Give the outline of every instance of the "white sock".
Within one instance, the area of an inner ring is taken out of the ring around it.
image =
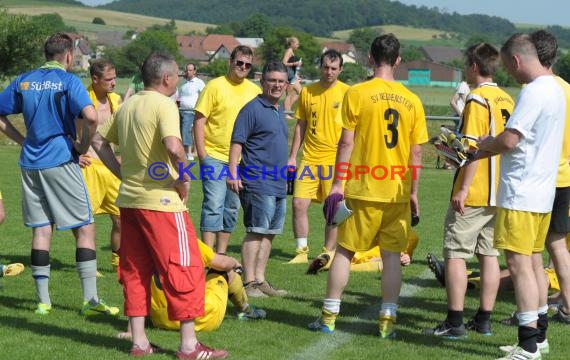
[[[334,314],[338,314],[340,310],[341,299],[324,299],[323,305],[323,309],[328,311]]]
[[[307,247],[307,239],[306,237],[304,238],[296,238],[296,248],[299,249]]]
[[[380,312],[379,311],[380,316],[385,315],[392,316],[396,316],[398,305],[394,303],[382,303],[381,307]]]

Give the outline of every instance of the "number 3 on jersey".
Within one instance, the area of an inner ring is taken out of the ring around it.
[[[398,125],[399,113],[394,109],[390,108],[385,111],[384,116],[384,120],[388,121],[387,128],[391,135],[386,134],[384,137],[387,148],[390,149],[396,147],[398,142],[398,131],[397,127]]]

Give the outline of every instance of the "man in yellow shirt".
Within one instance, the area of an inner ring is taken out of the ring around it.
[[[238,195],[227,189],[226,180],[222,172],[227,170],[231,136],[237,115],[241,108],[247,103],[261,93],[260,88],[246,78],[250,71],[253,59],[253,53],[250,47],[244,46],[238,46],[231,53],[228,73],[209,82],[201,93],[195,108],[194,133],[196,150],[200,161],[203,198],[200,227],[203,241],[220,253],[225,253],[231,234],[235,228],[240,202]]]
[[[295,129],[289,157],[288,165],[296,168],[296,175],[292,205],[293,210],[292,214],[293,228],[296,244],[296,256],[288,264],[308,263],[308,242],[309,224],[307,211],[312,201],[320,203],[329,194],[333,181],[332,177],[338,143],[342,129],[340,118],[340,111],[343,98],[349,86],[337,79],[342,71],[343,61],[341,54],[334,50],[329,50],[322,54],[320,61],[321,76],[320,81],[303,88],[295,115],[298,120]],[[337,226],[327,225],[325,229],[325,238],[323,251],[327,254],[329,260],[325,266],[328,270],[336,246]],[[297,166],[297,154],[303,143],[303,155],[299,166]]]
[[[497,259],[499,252],[493,248],[493,235],[496,212],[496,193],[498,185],[499,158],[488,158],[472,162],[457,170],[454,180],[451,199],[445,220],[443,241],[448,310],[446,319],[435,327],[425,331],[427,334],[447,338],[463,338],[466,334],[466,328],[463,322],[464,300],[467,287],[466,260],[476,255],[480,264],[481,276],[480,306],[473,319],[468,322],[467,329],[491,336],[490,316],[494,306],[499,284],[499,264]],[[467,80],[473,87],[467,98],[459,129],[461,133],[477,138],[488,135],[495,136],[504,130],[504,126],[514,108],[514,100],[493,81],[493,77],[499,65],[500,59],[498,50],[488,43],[479,43],[469,47],[465,53],[465,69]]]
[[[88,152],[80,157],[79,162],[89,195],[94,215],[109,214],[112,223],[111,234],[111,246],[112,254],[111,263],[116,272],[119,264],[120,232],[120,214],[119,209],[115,204],[119,189],[120,181],[101,161],[93,149],[89,148]],[[116,72],[114,64],[108,60],[101,58],[92,62],[90,68],[92,83],[87,89],[98,116],[98,126],[102,125],[118,108],[121,102],[121,96],[114,92],[116,84]]]
[[[424,110],[419,98],[394,79],[395,68],[402,61],[399,55],[400,43],[393,34],[385,34],[373,40],[370,51],[370,61],[375,74],[371,80],[353,86],[347,91],[342,107],[343,128],[336,159],[335,172],[330,198],[345,196],[346,204],[354,213],[339,226],[336,253],[329,271],[326,295],[320,317],[308,326],[310,330],[332,333],[335,327],[335,321],[340,309],[341,297],[349,277],[351,260],[356,251],[366,251],[380,245],[383,263],[382,290],[382,303],[379,315],[379,333],[382,338],[394,338],[395,332],[393,326],[396,320],[396,313],[401,283],[400,253],[406,249],[412,212],[419,216],[418,190],[421,161],[421,144],[428,141],[428,137]],[[343,178],[347,183],[343,188]]]
[[[176,355],[178,359],[195,359],[199,355],[213,359],[227,357],[227,351],[208,348],[197,341],[194,326],[194,319],[204,314],[204,271],[196,235],[188,214],[186,204],[188,197],[191,176],[186,172],[179,173],[179,166],[187,167],[186,155],[181,140],[178,110],[175,104],[169,97],[175,93],[178,80],[178,67],[173,56],[162,53],[153,53],[144,61],[141,71],[145,89],[132,96],[99,130],[92,143],[100,158],[122,182],[117,200],[121,213],[121,263],[119,275],[125,296],[125,312],[131,325],[133,346],[130,352],[131,356],[142,356],[160,351],[157,347],[151,345],[144,330],[145,318],[149,313],[151,293],[151,277],[157,272],[168,303],[169,320],[180,320],[180,346]],[[121,145],[121,165],[116,158],[109,143]]]

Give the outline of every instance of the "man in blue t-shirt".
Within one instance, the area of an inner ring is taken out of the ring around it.
[[[52,309],[48,288],[50,273],[50,260],[49,253],[53,227],[59,230],[72,229],[76,240],[76,261],[84,298],[81,313],[87,316],[104,313],[114,315],[118,314],[119,308],[108,306],[98,298],[96,283],[96,273],[95,230],[88,196],[78,164],[78,155],[86,153],[97,127],[97,113],[85,88],[78,77],[68,72],[73,66],[73,40],[65,33],[57,33],[49,38],[44,45],[44,51],[47,62],[38,69],[19,75],[0,95],[0,130],[22,146],[19,163],[21,170],[23,218],[25,225],[32,228],[31,266],[39,300],[35,314],[48,315]],[[26,138],[21,135],[5,116],[22,112],[26,128]],[[81,127],[77,132],[76,118]]]
[[[263,93],[245,105],[237,116],[231,140],[229,163],[230,176],[227,181],[229,189],[239,194],[244,214],[244,224],[247,232],[242,245],[242,261],[244,269],[244,286],[249,297],[281,296],[286,295],[287,291],[275,289],[265,278],[265,269],[269,257],[274,236],[282,233],[286,208],[286,175],[288,144],[288,130],[283,111],[278,102],[287,86],[287,74],[285,66],[280,62],[269,62],[263,69],[261,82]],[[239,177],[237,167],[240,156]]]

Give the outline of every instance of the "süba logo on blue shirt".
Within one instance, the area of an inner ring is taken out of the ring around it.
[[[63,90],[63,83],[61,82],[54,82],[47,80],[49,81],[37,82],[24,82],[20,83],[20,90],[30,90],[34,91],[51,90]]]

